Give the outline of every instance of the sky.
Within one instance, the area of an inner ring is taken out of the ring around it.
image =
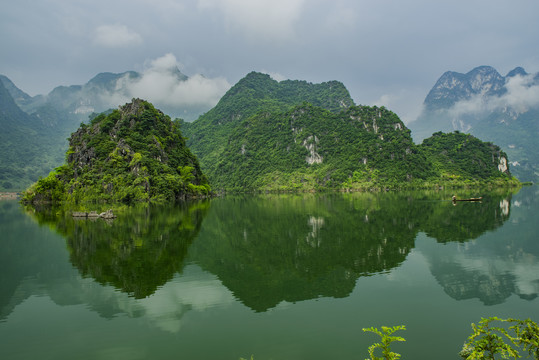
[[[100,72],[119,73],[130,70],[142,72],[145,82],[136,88],[151,102],[151,95],[166,97],[168,101],[197,102],[209,108],[234,84],[251,71],[266,72],[276,80],[297,79],[317,83],[333,80],[344,82],[356,104],[385,106],[398,114],[405,123],[413,121],[421,109],[422,102],[439,77],[446,71],[467,72],[480,65],[491,65],[503,75],[519,65],[531,73],[539,72],[539,1],[535,0],[368,0],[23,0],[0,0],[0,73],[8,77],[22,90],[31,95],[46,94],[58,85],[83,85]],[[167,69],[176,66],[191,79],[186,87],[179,88],[167,80]]]

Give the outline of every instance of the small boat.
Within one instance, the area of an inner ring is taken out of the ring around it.
[[[462,201],[481,201],[482,199],[482,197],[474,198],[461,199],[457,199],[457,197],[455,196],[453,196],[452,199],[453,202]]]

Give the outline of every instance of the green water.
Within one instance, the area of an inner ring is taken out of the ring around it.
[[[529,318],[539,322],[539,188],[527,187],[515,194],[504,192],[462,193],[457,196],[484,196],[482,203],[450,203],[451,193],[423,192],[375,194],[315,194],[229,197],[172,206],[140,206],[122,209],[114,221],[73,220],[67,211],[25,211],[15,201],[0,201],[0,359],[237,359],[254,355],[254,359],[365,359],[368,345],[378,340],[375,335],[361,332],[363,327],[404,324],[408,329],[400,334],[408,340],[393,347],[407,359],[458,359],[458,352],[471,330],[470,324],[486,316]]]

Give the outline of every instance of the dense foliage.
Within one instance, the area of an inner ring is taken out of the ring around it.
[[[484,359],[493,360],[499,358],[507,358],[511,357],[516,359],[521,357],[519,350],[523,350],[528,353],[529,358],[539,359],[539,325],[530,319],[523,320],[510,318],[506,319],[502,319],[497,317],[482,318],[477,325],[472,323],[473,333],[469,336],[468,341],[464,345],[460,353],[461,358],[468,360],[479,360]],[[508,328],[505,324],[511,324]]]
[[[309,83],[305,81],[289,80],[278,82],[266,74],[251,72],[230,89],[221,99],[215,107],[192,123],[181,123],[182,131],[187,138],[187,145],[199,157],[203,170],[208,174],[214,172],[222,154],[229,146],[231,134],[245,121],[250,117],[260,112],[285,112],[294,106],[307,102],[333,112],[352,106],[354,103],[347,89],[342,83],[334,81],[318,84]],[[214,179],[210,178],[213,185]]]
[[[497,146],[491,143],[484,142],[471,135],[461,133],[456,131],[452,133],[445,133],[439,132],[435,133],[429,138],[424,140],[421,146],[422,151],[432,160],[437,173],[444,178],[476,180],[495,178],[504,172],[509,174],[509,170],[503,170],[504,163],[507,166],[507,155]]]
[[[88,125],[82,124],[69,140],[69,149],[67,153],[67,163],[33,185],[26,193],[23,200],[31,203],[48,202],[120,201],[127,202],[146,200],[170,200],[208,194],[210,190],[206,177],[202,173],[197,159],[185,145],[185,141],[176,125],[165,115],[147,102],[137,99],[108,115],[102,114],[94,118]]]
[[[417,150],[410,137],[409,132],[395,114],[384,108],[361,106],[353,106],[339,113],[335,114],[321,108],[305,103],[285,112],[261,112],[244,121],[230,136],[228,146],[221,155],[215,171],[209,173],[215,186],[232,189],[259,189],[284,190],[352,187],[358,183],[396,184],[424,177],[426,159]]]
[[[382,107],[355,106],[344,86],[337,81],[315,85],[299,81],[274,81],[266,74],[250,73],[227,92],[216,107],[192,123],[181,123],[182,129],[188,137],[188,145],[200,159],[201,165],[215,189],[231,191],[250,191],[257,190],[284,191],[332,189],[370,189],[416,187],[443,185],[460,186],[494,181],[505,183],[512,181],[509,171],[498,171],[499,160],[508,157],[494,145],[483,143],[475,138],[458,134],[443,136],[438,134],[419,146],[414,144],[410,132],[396,114]]]

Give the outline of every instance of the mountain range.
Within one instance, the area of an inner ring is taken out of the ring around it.
[[[383,107],[356,106],[342,83],[335,81],[313,84],[302,81],[277,81],[265,74],[253,72],[243,78],[224,95],[215,107],[191,123],[181,123],[181,130],[188,139],[186,144],[199,158],[202,169],[215,190],[258,190],[285,191],[327,189],[362,189],[387,187],[418,186],[430,181],[434,183],[468,180],[506,179],[510,176],[506,165],[500,165],[507,157],[497,146],[484,143],[475,137],[463,134],[446,135],[439,133],[433,135],[428,142],[421,146],[414,144],[409,130],[396,114]]]
[[[539,74],[529,74],[521,67],[517,67],[504,76],[500,75],[497,70],[489,66],[480,66],[464,74],[451,71],[444,73],[438,80],[425,98],[422,111],[417,120],[408,124],[415,141],[419,142],[437,131],[451,132],[456,130],[472,134],[484,140],[493,142],[501,147],[508,155],[511,160],[511,171],[519,180],[537,182],[539,178],[539,144],[536,138],[539,133]]]
[[[503,162],[507,160],[506,154],[494,145],[485,144],[476,138],[461,134],[450,136],[436,134],[426,146],[415,146],[409,130],[396,114],[383,107],[356,106],[345,86],[336,80],[317,84],[296,80],[276,81],[266,74],[251,72],[225,93],[216,106],[192,122],[176,119],[188,147],[200,160],[201,169],[208,177],[214,189],[287,190],[311,190],[319,188],[351,188],[369,186],[392,186],[402,182],[449,180],[477,180],[510,176],[508,167]],[[78,122],[83,125],[96,117],[98,109],[106,107],[107,102],[126,95],[123,83],[136,81],[141,75],[133,71],[119,74],[101,73],[82,86],[59,86],[46,96],[31,97],[20,90],[7,77],[0,78],[3,88],[0,92],[0,100],[6,103],[4,114],[13,113],[25,120],[15,121],[16,128],[7,125],[16,117],[7,114],[1,121],[6,131],[1,134],[12,153],[23,154],[29,149],[33,150],[32,160],[6,158],[0,169],[0,187],[11,189],[24,189],[38,177],[48,174],[44,166],[52,168],[61,165],[61,156],[67,149],[66,137],[76,130]],[[172,72],[177,82],[189,81],[178,69]],[[41,161],[40,153],[55,157],[50,162]],[[17,136],[25,136],[21,141],[8,143]],[[25,169],[28,175],[15,174],[19,169]],[[27,168],[33,161],[43,166]]]
[[[6,76],[0,74],[0,125],[2,129],[0,136],[0,150],[2,154],[0,165],[0,189],[11,191],[25,189],[41,176],[45,176],[54,168],[62,164],[68,145],[67,138],[78,128],[79,124],[87,122],[101,112],[110,111],[131,100],[133,95],[132,86],[143,78],[143,74],[131,71],[120,73],[100,73],[83,85],[58,86],[46,95],[31,96],[20,89]],[[180,106],[156,103],[167,114],[193,120],[210,107],[205,105]],[[190,79],[176,68],[167,69],[166,78],[176,86]]]

